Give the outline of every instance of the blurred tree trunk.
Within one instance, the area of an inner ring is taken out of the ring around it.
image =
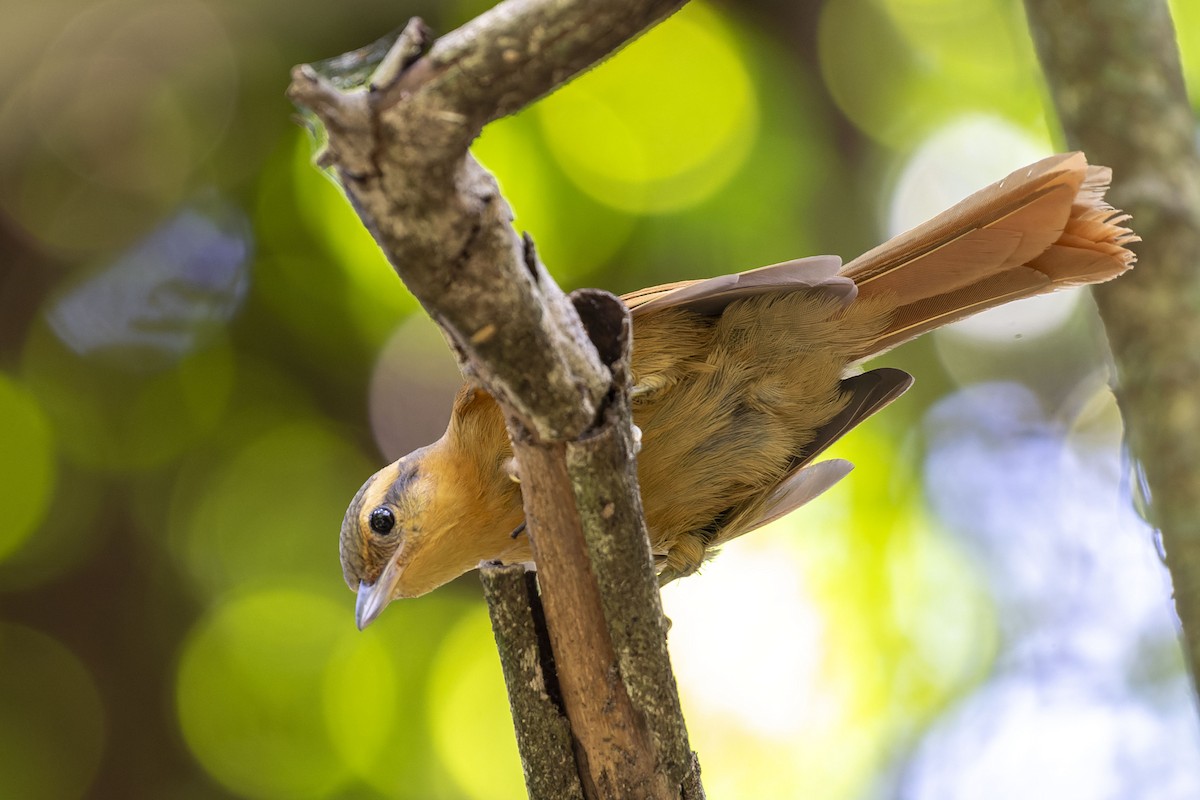
[[[1195,120],[1187,96],[1167,0],[1025,0],[1029,23],[1069,147],[1083,149],[1093,162],[1110,165],[1115,173],[1110,196],[1116,206],[1130,212],[1143,242],[1136,247],[1140,262],[1130,275],[1094,290],[1112,348],[1118,371],[1116,394],[1124,418],[1129,444],[1149,487],[1150,522],[1161,532],[1193,677],[1200,666],[1200,156],[1197,152]]]

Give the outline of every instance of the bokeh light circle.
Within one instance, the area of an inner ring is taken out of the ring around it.
[[[33,327],[22,355],[22,375],[52,422],[61,452],[74,463],[93,470],[122,472],[157,467],[179,456],[215,429],[224,414],[233,386],[233,354],[228,340],[219,334],[210,345],[183,357],[175,367],[146,376],[94,359],[82,358],[68,350],[43,324]]]
[[[447,424],[453,399],[464,379],[440,331],[428,316],[422,313],[413,315],[397,328],[380,353],[371,376],[369,403],[371,426],[380,449],[390,461],[440,438]]]
[[[931,0],[831,0],[822,6],[818,35],[818,54],[823,77],[836,104],[864,133],[891,148],[904,148],[947,119],[965,112],[988,110],[1011,117],[1034,129],[1044,128],[1036,61],[1019,14],[1014,14],[1011,3],[987,0],[963,3]]]
[[[536,108],[488,124],[470,150],[495,177],[515,216],[513,224],[518,230],[527,232],[533,237],[539,254],[560,283],[570,287],[586,273],[606,263],[630,237],[634,228],[633,216],[621,210],[602,203],[585,193],[552,164],[543,142]]]
[[[4,374],[0,372],[0,442],[4,442],[4,457],[0,461],[0,508],[4,509],[4,524],[0,528],[0,561],[15,552],[41,522],[53,491],[55,479],[55,466],[51,427],[33,396]]]
[[[984,114],[959,115],[930,131],[906,158],[895,181],[887,215],[887,234],[895,236],[929,219],[972,193],[1005,176],[1010,172],[1050,154],[1050,142],[1035,137],[1003,118]]]
[[[929,219],[976,191],[1021,167],[1050,154],[1049,143],[1035,138],[1006,120],[992,116],[972,114],[956,118],[929,134],[904,162],[894,186],[888,212],[888,236],[895,236]],[[1072,313],[1078,301],[1078,292],[1058,292],[992,309],[952,325],[937,335],[959,336],[986,341],[1006,341],[1018,335],[1040,336],[1058,329]]]
[[[936,65],[936,70],[957,83],[979,86],[990,91],[987,98],[1016,84],[1032,66],[1033,53],[1021,15],[1014,12],[1013,4],[1004,0],[880,0],[879,6],[902,37],[924,63]]]
[[[105,739],[105,713],[93,679],[79,659],[60,643],[36,630],[0,622],[0,797],[27,800],[60,800],[85,797],[100,761]]]
[[[417,301],[405,288],[380,248],[357,214],[343,191],[332,178],[314,165],[312,139],[306,131],[297,132],[292,154],[291,179],[297,208],[310,232],[318,237],[348,282],[346,298],[353,309],[349,319],[359,325],[368,339],[379,340],[382,333],[399,319],[418,308]],[[294,271],[287,278],[304,283],[307,277]],[[309,317],[302,315],[301,324],[309,324]]]
[[[1200,107],[1200,5],[1192,0],[1168,0],[1168,4],[1174,24],[1186,84],[1194,106]]]
[[[401,688],[397,684],[397,667],[389,650],[378,635],[343,635],[328,657],[323,678],[323,708],[327,727],[337,753],[356,775],[369,776],[395,735],[395,729],[402,726],[404,720],[392,714]],[[342,632],[350,628],[352,610],[348,602],[339,610]]]
[[[372,626],[331,653],[324,677],[324,704],[326,720],[337,752],[360,780],[375,790],[378,795],[396,800],[424,800],[448,795],[433,788],[451,785],[424,724],[427,704],[431,701],[425,689],[432,662],[440,646],[442,632],[452,629],[464,610],[464,601],[451,590],[443,590],[418,599],[406,600],[390,607]],[[355,643],[365,639],[376,640],[387,655],[387,663],[365,660],[357,654]],[[352,625],[354,595],[345,591],[342,606],[345,625]]]
[[[177,481],[170,512],[172,544],[198,584],[213,592],[248,583],[284,579],[332,580],[342,583],[336,562],[337,538],[343,512],[359,486],[376,468],[346,438],[318,421],[301,417],[281,422],[247,439],[235,450],[201,475],[189,470]]]
[[[835,713],[827,706],[837,701],[820,691],[818,677],[824,634],[823,621],[805,591],[789,550],[765,530],[754,533],[755,538],[736,542],[704,569],[703,580],[682,580],[668,586],[663,596],[665,610],[672,623],[670,643],[678,679],[693,704],[713,715],[721,715],[748,731],[767,737],[784,737],[812,724],[815,716]],[[759,648],[765,640],[773,640],[772,658],[763,660]]]
[[[576,80],[535,106],[549,150],[578,187],[602,202],[632,212],[669,212],[695,205],[718,190],[737,171],[757,137],[758,113],[756,92],[731,26],[705,4],[694,2],[629,46],[616,58]]]
[[[921,114],[912,102],[918,81],[909,47],[872,0],[830,0],[822,5],[818,29],[818,55],[823,81],[840,110],[864,133],[888,144],[900,143],[922,124]]]
[[[461,618],[446,637],[431,669],[430,698],[430,726],[437,754],[466,797],[475,800],[522,800],[526,795],[504,683],[487,614],[481,606]]]
[[[228,35],[207,4],[196,0],[172,0],[156,3],[109,0],[65,9],[36,23],[45,38],[39,52],[19,64],[20,78],[10,80],[15,89],[0,104],[0,206],[29,233],[59,252],[79,252],[122,245],[183,197],[198,165],[221,140],[233,115],[237,93],[237,63]]]
[[[363,637],[354,627],[346,610],[322,596],[297,589],[263,590],[229,600],[215,609],[191,631],[182,651],[176,689],[178,718],[189,749],[212,776],[235,793],[251,798],[319,798],[331,795],[354,777],[331,738],[323,696],[329,664],[350,661],[350,671],[375,681],[361,689],[369,695],[347,702],[344,711],[360,720],[365,754],[384,739],[388,717],[367,713],[372,695],[386,699],[393,690],[388,653],[373,638]]]

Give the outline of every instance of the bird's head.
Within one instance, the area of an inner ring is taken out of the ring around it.
[[[407,455],[372,475],[353,498],[344,518],[340,536],[340,552],[344,576],[351,589],[357,591],[356,620],[360,629],[366,626],[393,600],[420,596],[475,568],[482,560],[529,560],[527,536],[514,541],[510,534],[523,518],[519,490],[503,466],[512,460],[502,419],[493,401],[482,392],[466,386],[458,398],[447,434],[436,442]]]
[[[432,588],[415,585],[413,579],[420,577],[407,567],[421,549],[425,513],[436,490],[436,476],[421,469],[424,450],[418,450],[383,468],[369,478],[351,501],[342,523],[340,538],[340,553],[344,577],[351,589],[357,591],[356,618],[359,629],[365,627],[394,599],[419,595]]]

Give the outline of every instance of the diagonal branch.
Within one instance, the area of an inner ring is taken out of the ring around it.
[[[584,797],[575,761],[570,725],[561,708],[561,695],[546,639],[544,617],[534,577],[523,565],[486,564],[481,567],[481,580],[488,605],[509,696],[513,720],[522,720],[516,731],[529,800],[575,800]]]
[[[466,151],[485,123],[512,112],[555,88],[683,5],[683,0],[509,0],[433,44],[419,19],[409,24],[364,89],[346,92],[308,65],[295,68],[288,96],[315,113],[330,134],[323,161],[333,166],[353,203],[410,290],[450,336],[469,372],[486,362],[491,372],[489,388],[503,405],[514,410],[541,439],[572,438],[593,423],[609,383],[603,367],[586,346],[577,316],[527,244],[512,230],[512,213],[493,179]]]
[[[514,113],[620,49],[639,34],[683,6],[685,0],[607,0],[583,4],[577,0],[510,0],[497,6],[439,40],[411,74],[402,77],[396,88],[414,93],[414,100],[465,118],[439,145],[447,155],[464,150],[486,123]]]
[[[1143,241],[1137,248],[1140,267],[1121,280],[1094,289],[1121,378],[1116,390],[1133,454],[1139,460],[1150,488],[1152,521],[1161,531],[1193,675],[1200,666],[1200,404],[1200,170],[1195,120],[1186,95],[1174,30],[1166,0],[1025,0],[1030,25],[1068,144],[1113,167],[1112,201],[1132,214]]]

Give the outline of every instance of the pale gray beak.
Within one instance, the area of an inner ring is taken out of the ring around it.
[[[390,601],[393,592],[401,578],[402,568],[397,566],[396,554],[389,562],[383,572],[372,585],[361,581],[358,588],[355,613],[357,626],[360,631],[377,618]]]
[[[380,614],[388,602],[389,586],[382,580],[372,584],[360,582],[357,594],[355,613],[356,624],[359,630],[363,630],[368,625]]]

